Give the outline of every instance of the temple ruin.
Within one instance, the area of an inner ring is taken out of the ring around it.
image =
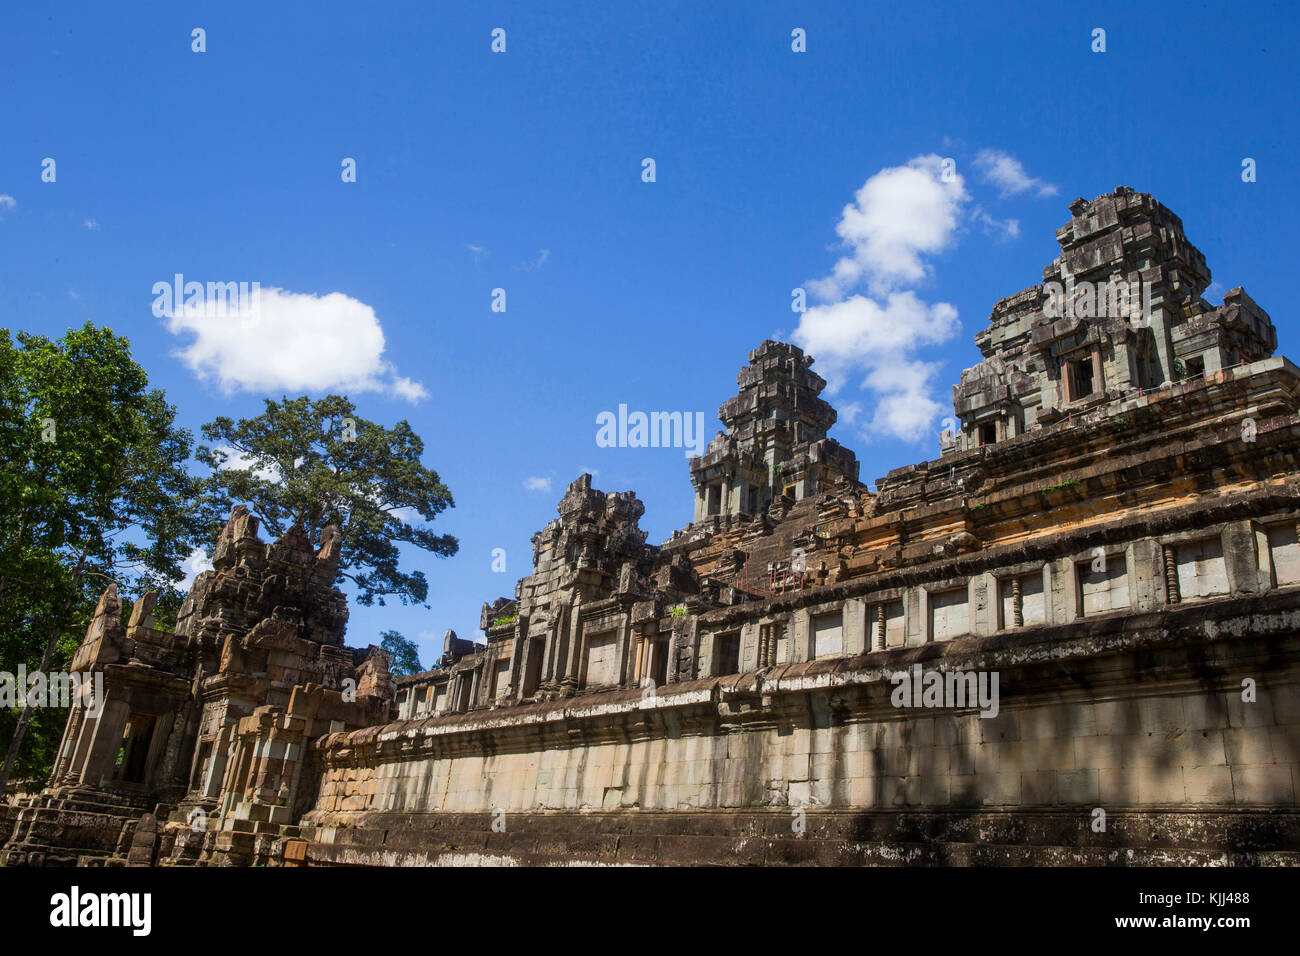
[[[297,529],[266,545],[251,514],[236,507],[173,632],[153,628],[146,595],[124,626],[116,590],[105,591],[73,667],[104,672],[108,701],[96,719],[74,707],[48,788],[0,819],[4,864],[303,865],[520,863],[1263,864],[1300,863],[1300,369],[1278,356],[1271,319],[1240,287],[1208,304],[1209,269],[1175,215],[1148,195],[1126,188],[1074,204],[1042,282],[999,301],[976,340],[984,359],[953,388],[956,428],[942,435],[940,458],[893,470],[868,489],[854,454],[826,434],[837,420],[811,358],[792,345],[767,340],[753,351],[719,417],[725,428],[689,466],[694,520],[657,546],[637,526],[645,508],[632,492],[600,492],[585,474],[568,486],[554,519],[533,537],[533,572],[482,608],[483,644],[448,634],[436,668],[393,679],[382,650],[345,647],[346,600],[335,587],[339,544],[332,530],[314,544]],[[899,674],[997,675],[996,712],[953,700],[898,702]]]

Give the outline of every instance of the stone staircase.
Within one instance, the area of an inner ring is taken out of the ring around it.
[[[125,865],[129,860],[137,827],[150,816],[151,799],[147,794],[59,788],[22,801],[11,809],[15,816],[9,838],[0,851],[0,866],[96,866]]]

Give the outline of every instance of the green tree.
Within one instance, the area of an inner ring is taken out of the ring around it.
[[[423,670],[419,657],[417,645],[395,630],[382,631],[380,647],[388,653],[390,674],[400,676],[419,673]]]
[[[205,484],[210,520],[218,524],[234,504],[244,503],[275,536],[298,524],[315,541],[325,526],[336,525],[341,535],[340,577],[354,583],[358,603],[385,605],[385,597],[395,597],[405,604],[425,602],[428,584],[423,572],[402,570],[400,544],[407,544],[442,557],[456,554],[458,540],[423,528],[419,519],[430,521],[455,502],[435,471],[422,465],[423,442],[404,419],[388,429],[357,416],[354,404],[344,396],[330,395],[314,401],[304,397],[265,402],[265,411],[255,418],[236,421],[221,417],[202,427],[202,436],[216,445],[198,447],[195,456],[213,470]]]
[[[128,340],[89,323],[57,339],[0,329],[0,656],[10,670],[23,662],[32,670],[67,664],[83,633],[98,593],[111,581],[124,590],[171,590],[182,575],[180,565],[206,528],[193,507],[201,486],[185,467],[193,443],[190,433],[174,426],[175,411],[160,389],[149,389],[145,371],[132,359]],[[38,747],[28,750],[20,769],[26,776],[48,770],[65,714],[44,713],[33,723],[34,709],[23,707],[21,713],[0,715],[14,730],[0,775],[0,793],[6,787],[29,726],[36,726]]]

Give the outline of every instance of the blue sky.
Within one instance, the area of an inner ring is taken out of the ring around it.
[[[530,535],[552,518],[565,485],[586,468],[604,490],[634,489],[648,506],[642,525],[656,543],[691,520],[691,490],[682,449],[596,447],[596,414],[618,409],[705,411],[710,434],[748,351],[772,335],[819,345],[817,370],[835,372],[843,417],[832,434],[859,453],[864,481],[938,453],[938,433],[960,371],[980,359],[972,341],[998,299],[1040,281],[1071,200],[1128,185],[1151,194],[1178,213],[1215,274],[1210,299],[1240,284],[1273,316],[1283,354],[1300,355],[1288,303],[1297,207],[1297,15],[1289,4],[1005,4],[996,14],[972,5],[826,3],[224,4],[11,7],[0,31],[0,308],[5,326],[55,335],[91,319],[130,337],[137,357],[192,431],[216,415],[256,415],[263,397],[348,390],[368,419],[411,422],[458,503],[435,526],[461,539],[454,559],[409,558],[430,576],[430,608],[353,608],[347,642],[364,646],[389,626],[418,639],[427,664],[448,626],[475,638],[480,602],[509,594],[531,563]],[[255,281],[278,292],[259,327],[184,329],[152,314],[152,285],[179,273],[199,281]],[[938,184],[934,158],[953,158],[958,181]],[[809,288],[809,314],[791,312],[792,288]],[[1257,182],[1241,182],[1242,158],[1257,160]],[[506,549],[506,574],[491,571],[492,548]],[[490,311],[492,289],[506,289],[506,312]],[[356,159],[357,182],[341,181],[343,158]],[[489,49],[495,27],[506,29],[506,53]],[[806,53],[792,52],[792,29],[806,30]],[[206,52],[191,51],[193,28],[206,30]],[[56,181],[41,182],[44,158],[56,160]],[[1106,52],[1092,52],[1094,28],[1106,30]],[[655,182],[642,182],[643,158],[655,159]]]

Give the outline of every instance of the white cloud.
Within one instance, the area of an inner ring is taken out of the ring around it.
[[[552,488],[552,483],[550,478],[536,477],[530,477],[525,480],[523,484],[526,489],[532,491],[550,492]]]
[[[198,575],[204,571],[213,569],[213,565],[205,549],[196,546],[189,555],[180,565],[185,577],[175,586],[183,593],[188,593]]]
[[[541,268],[549,258],[550,252],[546,249],[541,249],[538,256],[535,260],[529,261],[515,265],[513,269],[529,272],[535,271]]]
[[[849,372],[859,367],[871,370],[890,365],[918,346],[946,342],[960,329],[955,308],[947,303],[927,304],[910,291],[892,293],[883,303],[855,294],[842,302],[807,309],[795,334],[796,343],[816,359],[819,372],[826,378],[831,392],[836,392],[842,387]]]
[[[393,510],[391,514],[395,519],[406,524],[417,526],[423,523],[422,515],[415,507],[402,507]]]
[[[174,334],[192,333],[194,340],[176,353],[199,378],[215,381],[226,395],[238,390],[256,392],[285,391],[361,393],[374,390],[416,402],[429,395],[419,382],[397,375],[394,366],[383,358],[386,339],[373,307],[340,292],[318,295],[291,292],[277,288],[262,288],[255,304],[216,303],[210,308],[198,305],[167,314],[167,329]]]
[[[948,248],[956,240],[969,198],[960,175],[944,176],[943,159],[928,154],[873,174],[858,191],[854,203],[846,206],[836,230],[853,252],[836,263],[831,277],[808,284],[823,303],[805,310],[791,339],[815,359],[832,395],[840,390],[851,376],[861,375],[860,384],[869,394],[874,412],[861,431],[868,439],[885,436],[918,442],[929,434],[931,422],[945,408],[932,394],[937,365],[914,359],[916,349],[949,341],[960,329],[957,311],[949,302],[927,303],[905,286],[921,283],[933,274],[927,258]],[[845,424],[854,424],[863,414],[863,402],[849,401],[840,408]],[[866,284],[868,294],[852,293],[854,287]]]
[[[1013,218],[999,220],[985,212],[981,207],[977,207],[972,214],[972,219],[981,225],[985,234],[990,236],[999,241],[1005,241],[1019,236],[1020,228],[1018,220]]]
[[[942,176],[942,157],[932,154],[911,159],[905,165],[883,169],[870,177],[858,191],[854,202],[844,207],[836,231],[851,252],[836,263],[829,277],[808,283],[813,293],[824,301],[836,300],[865,279],[872,294],[880,296],[902,285],[913,285],[928,277],[929,267],[921,256],[939,253],[953,241],[960,219],[961,208],[968,198],[962,177],[954,172],[946,182]]]
[[[256,467],[255,459],[241,451],[227,444],[222,444],[214,447],[213,451],[224,456],[218,470],[252,470],[254,477],[263,480],[278,483],[281,479],[280,469],[274,462],[264,467]]]
[[[389,384],[389,389],[398,396],[414,404],[428,397],[428,393],[422,384],[408,377],[394,376]]]
[[[488,250],[485,247],[473,244],[466,244],[466,248],[470,251],[476,263],[480,261],[483,258],[490,254]]]
[[[977,155],[974,162],[976,168],[982,172],[984,181],[994,184],[1000,189],[1002,198],[1030,190],[1035,190],[1037,196],[1042,197],[1056,195],[1059,191],[1056,186],[1034,177],[1028,175],[1019,161],[1004,151],[993,149],[983,149]]]
[[[931,422],[942,413],[951,409],[933,398],[932,382],[938,368],[937,363],[913,362],[897,362],[873,369],[863,384],[877,392],[876,410],[866,432],[870,435],[886,435],[906,441],[918,441],[932,434]]]
[[[83,227],[92,231],[100,231],[100,226],[95,218],[87,218],[83,223]]]
[[[17,204],[15,198],[8,194],[0,194],[0,212],[8,211],[14,209]]]

